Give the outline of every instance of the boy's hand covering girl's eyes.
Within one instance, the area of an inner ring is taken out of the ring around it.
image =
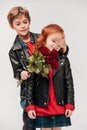
[[[53,40],[54,44],[55,42],[55,47],[57,47],[57,45],[60,46],[61,50],[62,48],[63,53],[66,52],[67,48],[67,46],[65,40],[66,39],[60,39],[56,38],[54,39]]]

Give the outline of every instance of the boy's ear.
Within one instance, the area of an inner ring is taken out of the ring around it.
[[[14,29],[12,24],[9,24],[9,26],[13,29]]]

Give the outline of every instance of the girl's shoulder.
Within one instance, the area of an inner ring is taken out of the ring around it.
[[[63,65],[66,64],[70,64],[70,62],[68,56],[64,55],[63,55],[59,56],[58,60],[59,58],[59,63]]]

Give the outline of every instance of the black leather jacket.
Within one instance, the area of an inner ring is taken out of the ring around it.
[[[68,59],[65,55],[62,55],[58,57],[59,61],[59,68],[55,70],[54,71],[53,76],[53,80],[54,88],[56,99],[58,104],[61,105],[70,104],[74,106],[74,94],[73,81],[72,74],[70,66],[70,63]],[[40,75],[32,74],[31,78],[29,79],[29,83],[27,87],[26,96],[26,102],[27,106],[33,104],[33,105],[42,106],[46,106],[48,104],[49,94],[49,79],[45,78],[44,78]]]
[[[20,76],[21,71],[26,70],[26,66],[28,65],[28,58],[29,56],[28,49],[24,49],[26,48],[24,47],[19,43],[24,42],[20,40],[18,36],[17,36],[12,47],[9,52],[9,56],[12,66],[13,70],[14,78],[18,79],[22,78]],[[26,97],[26,86],[27,88],[29,81],[29,77],[28,79],[23,81],[21,85],[20,95],[21,99],[25,99]],[[30,32],[31,40],[32,44],[36,43],[35,42],[36,37],[37,38],[39,34],[34,33]],[[67,55],[68,51],[68,47],[67,46],[67,51],[63,54],[66,55]],[[60,53],[61,55],[61,52]]]
[[[17,80],[21,78],[20,75],[21,71],[26,70],[26,66],[28,65],[28,56],[29,58],[28,48],[25,48],[23,44],[22,45],[23,42],[17,35],[16,38],[14,42],[12,47],[9,52],[9,56],[13,70],[14,78],[18,79]],[[27,83],[28,78],[27,80],[24,80],[21,85],[21,88],[20,95],[22,99],[25,99],[25,95]],[[40,34],[30,32],[31,40],[32,44],[34,44],[36,39],[39,35]]]

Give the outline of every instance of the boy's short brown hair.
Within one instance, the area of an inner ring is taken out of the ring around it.
[[[8,21],[11,26],[13,25],[13,20],[20,15],[25,15],[26,19],[27,17],[30,23],[31,21],[30,15],[28,10],[20,6],[16,6],[18,7],[13,7],[9,12],[7,16]]]

